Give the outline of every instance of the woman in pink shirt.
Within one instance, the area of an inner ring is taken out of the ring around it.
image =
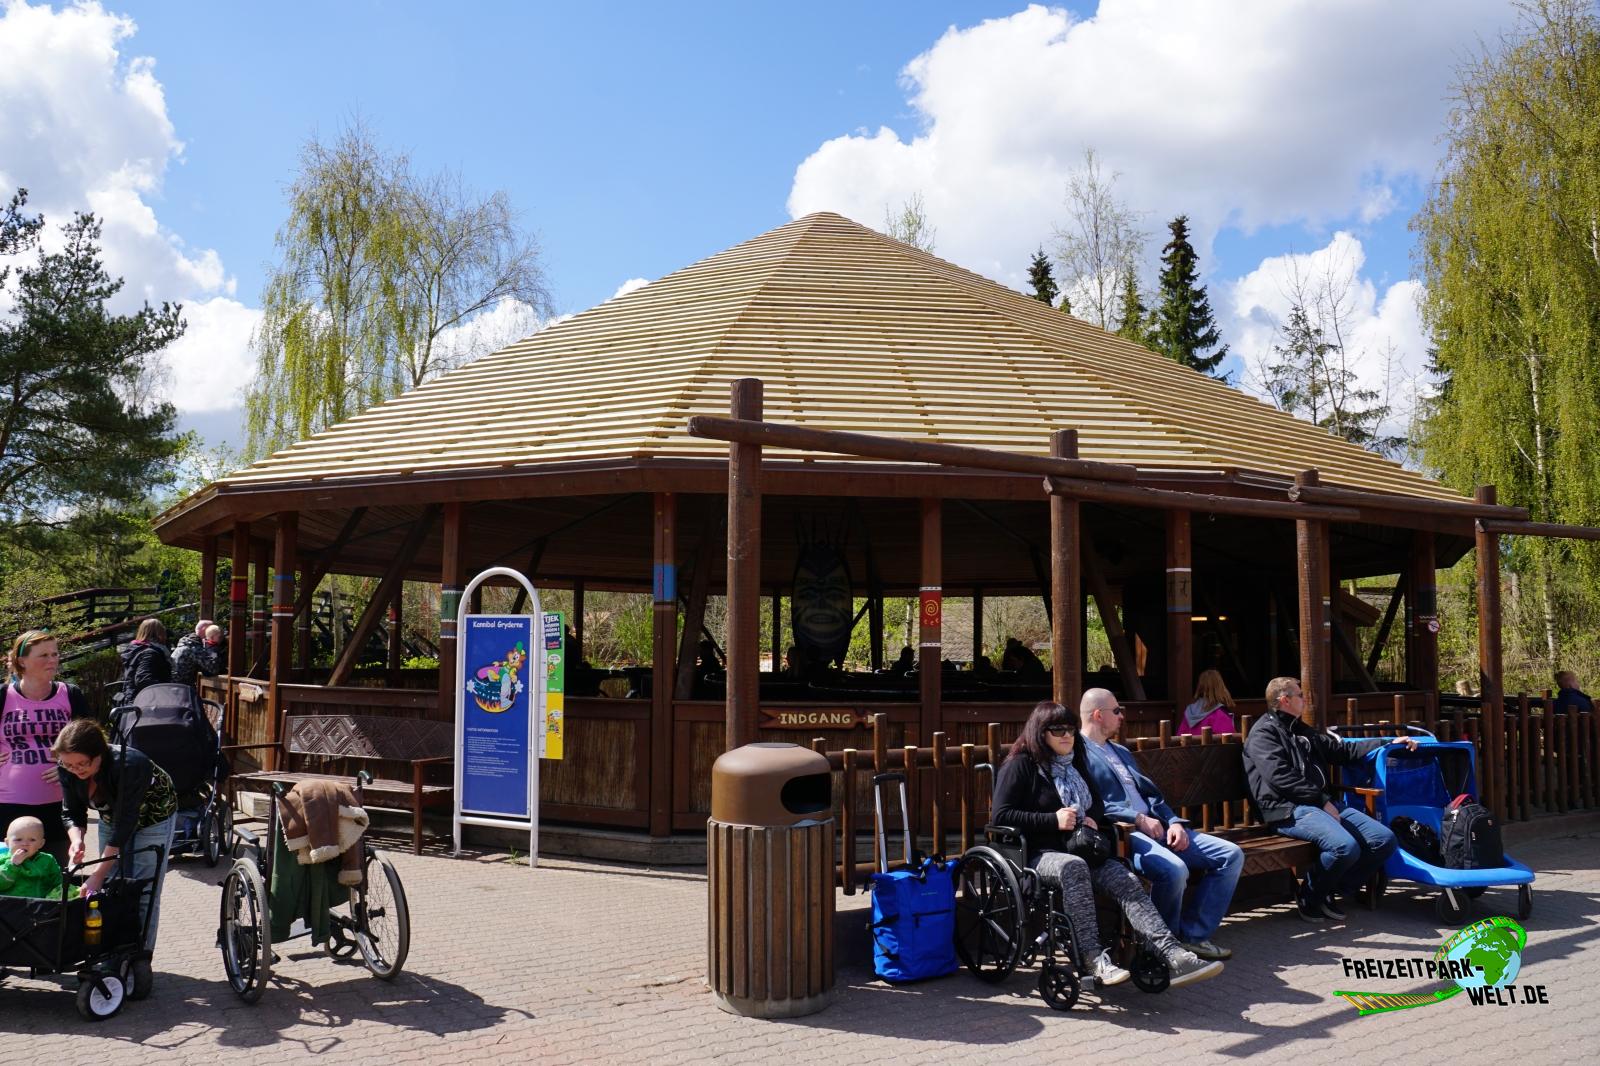
[[[86,700],[75,686],[55,680],[60,664],[59,643],[45,630],[29,630],[15,638],[6,663],[9,677],[0,706],[0,824],[9,825],[16,817],[37,817],[45,826],[45,848],[65,867],[68,839],[61,809],[62,796],[56,764],[50,750],[60,732],[71,718],[92,716]]]
[[[1234,702],[1219,672],[1214,669],[1207,669],[1201,673],[1198,679],[1194,700],[1185,708],[1179,726],[1180,734],[1199,734],[1208,726],[1214,734],[1237,731],[1233,716]]]

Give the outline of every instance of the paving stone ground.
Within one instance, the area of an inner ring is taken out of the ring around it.
[[[1231,917],[1217,938],[1238,952],[1220,979],[1153,997],[1125,985],[1063,1014],[1045,1007],[1027,971],[994,988],[964,974],[898,989],[873,980],[861,896],[841,898],[837,929],[838,999],[810,1018],[777,1022],[738,1018],[716,1009],[705,987],[705,877],[696,871],[547,860],[536,870],[506,862],[392,852],[411,900],[413,939],[407,972],[392,984],[377,982],[358,966],[331,961],[301,941],[289,944],[262,1001],[246,1006],[228,989],[214,942],[219,872],[182,860],[167,881],[155,996],[98,1025],[79,1020],[70,989],[12,973],[0,986],[0,1062],[216,1064],[231,1062],[439,1063],[509,1061],[544,1063],[860,1063],[869,1061],[1133,1063],[1158,1055],[1170,1063],[1294,1062],[1297,1066],[1375,1062],[1593,1064],[1600,1041],[1600,832],[1524,843],[1513,851],[1539,872],[1520,982],[1547,986],[1549,1006],[1472,1007],[1461,998],[1436,1006],[1367,1018],[1328,994],[1337,987],[1421,992],[1426,981],[1355,981],[1342,975],[1341,958],[1428,957],[1443,937],[1426,896],[1400,888],[1377,913],[1351,909],[1348,923],[1308,926],[1283,905]],[[1490,891],[1477,913],[1510,913],[1512,893]]]

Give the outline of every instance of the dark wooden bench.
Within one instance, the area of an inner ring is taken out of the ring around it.
[[[1308,842],[1282,836],[1256,819],[1249,798],[1249,790],[1242,759],[1242,744],[1237,734],[1222,734],[1205,743],[1199,737],[1186,744],[1171,742],[1163,748],[1158,740],[1135,741],[1131,748],[1141,769],[1155,783],[1170,806],[1192,821],[1190,828],[1230,840],[1244,851],[1244,863],[1241,878],[1286,871],[1298,879],[1317,858],[1319,851]],[[1361,797],[1368,815],[1375,817],[1375,800],[1380,790],[1335,784],[1336,788]],[[1368,890],[1368,907],[1376,907],[1378,891]]]
[[[410,764],[411,780],[377,778],[363,787],[367,806],[412,812],[413,853],[421,853],[423,810],[451,806],[455,786],[428,781],[428,768],[453,763],[454,739],[452,723],[370,715],[314,715],[288,717],[282,751],[287,769],[232,774],[230,780],[235,791],[266,792],[275,783],[295,784],[307,780],[347,780],[349,776],[296,770],[297,760],[313,759],[398,762]],[[225,745],[224,752],[278,748],[277,744]]]

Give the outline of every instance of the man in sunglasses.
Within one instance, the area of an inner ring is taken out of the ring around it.
[[[1298,890],[1297,903],[1301,918],[1314,923],[1326,918],[1342,922],[1347,916],[1334,897],[1335,890],[1353,894],[1398,846],[1394,832],[1358,810],[1334,806],[1326,763],[1356,764],[1370,752],[1389,744],[1403,744],[1415,751],[1417,741],[1409,736],[1346,742],[1326,729],[1305,723],[1306,701],[1299,679],[1283,676],[1270,681],[1265,692],[1269,711],[1251,728],[1242,752],[1249,789],[1265,824],[1280,834],[1313,843],[1321,853]]]
[[[1090,775],[1108,814],[1114,821],[1132,823],[1137,831],[1130,836],[1134,866],[1151,884],[1151,898],[1163,920],[1188,950],[1206,960],[1229,959],[1232,950],[1216,945],[1210,939],[1224,918],[1245,861],[1241,849],[1230,841],[1190,830],[1167,803],[1156,785],[1139,770],[1129,750],[1110,739],[1120,731],[1125,713],[1113,694],[1104,688],[1091,688],[1081,697],[1080,712]],[[1185,891],[1193,875],[1196,879],[1195,889],[1185,904]]]

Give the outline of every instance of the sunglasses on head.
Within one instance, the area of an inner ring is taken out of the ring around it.
[[[1065,725],[1054,725],[1046,727],[1045,732],[1051,736],[1060,738],[1074,735],[1076,731],[1072,727]]]

